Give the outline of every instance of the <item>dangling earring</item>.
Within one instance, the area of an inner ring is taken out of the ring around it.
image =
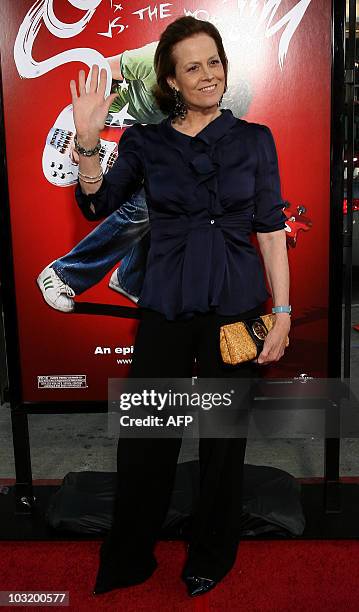
[[[173,117],[175,117],[180,116],[184,120],[187,113],[188,108],[186,104],[180,91],[178,90],[174,87],[172,87],[172,89],[174,97],[175,104],[174,108],[172,112]]]

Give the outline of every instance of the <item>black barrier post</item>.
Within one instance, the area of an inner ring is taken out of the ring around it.
[[[7,374],[9,383],[8,394],[11,411],[16,478],[15,493],[15,503],[16,511],[26,514],[31,512],[31,503],[33,499],[33,493],[30,454],[30,447],[28,427],[28,417],[27,412],[21,409],[21,372],[19,360],[19,341],[17,321],[17,316],[12,249],[10,214],[8,182],[7,175],[6,150],[2,81],[1,68],[0,70],[0,148],[1,154],[0,173],[0,182],[2,202],[0,208],[0,246],[1,284],[2,304],[5,333],[5,340],[7,363]]]
[[[324,508],[326,513],[336,513],[341,512],[341,484],[339,478],[340,454],[340,438],[325,438],[324,453],[325,460],[324,463],[324,480],[325,484],[324,491]],[[329,401],[326,410],[326,420],[327,424],[336,422],[339,427],[340,423],[340,405]]]
[[[331,187],[330,222],[329,280],[328,352],[328,377],[341,378],[342,312],[343,260],[343,183],[344,165],[343,160],[344,136],[345,98],[344,70],[345,66],[345,0],[332,0],[332,54],[331,131]],[[340,453],[340,438],[326,438],[324,448],[324,507],[326,513],[336,513],[341,511],[341,491],[339,479]],[[331,423],[333,419],[339,419],[340,407],[329,403],[327,410],[327,418]],[[354,5],[354,37],[355,35],[355,1],[350,0],[351,19]]]
[[[355,82],[356,40],[356,4],[355,0],[350,0],[349,5],[349,15],[347,16],[348,28],[348,36],[346,44],[345,65],[345,117],[346,135],[345,139],[346,179],[346,189],[347,211],[344,217],[345,223],[343,230],[344,279],[344,369],[344,378],[350,378],[351,316],[352,286],[352,250],[353,228],[353,186],[354,164],[354,116]]]
[[[11,413],[14,453],[16,477],[15,514],[27,514],[31,513],[31,509],[35,499],[33,494],[31,461],[29,433],[28,428],[28,415],[21,409],[16,410],[12,409]]]

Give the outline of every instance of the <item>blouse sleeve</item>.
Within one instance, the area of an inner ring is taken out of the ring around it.
[[[86,195],[82,192],[79,182],[75,190],[75,195],[79,208],[88,220],[94,221],[108,216],[117,209],[142,185],[144,176],[144,171],[142,159],[142,137],[139,124],[136,124],[126,129],[119,142],[118,149],[118,156],[113,166],[106,174],[98,191],[93,194]]]
[[[280,179],[278,167],[278,161],[275,143],[270,129],[264,125],[258,125],[257,138],[258,164],[255,182],[255,211],[253,216],[252,227],[254,232],[270,232],[283,229],[287,218],[282,209],[285,205],[281,195]]]

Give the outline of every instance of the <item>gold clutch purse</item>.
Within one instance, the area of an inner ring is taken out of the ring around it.
[[[232,365],[237,365],[241,363],[255,359],[259,354],[263,347],[265,338],[267,334],[274,325],[275,321],[275,314],[266,314],[261,316],[225,325],[220,327],[220,349],[222,358],[224,363]],[[286,341],[286,346],[290,345],[288,335]]]

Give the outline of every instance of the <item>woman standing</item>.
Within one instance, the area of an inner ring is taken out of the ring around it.
[[[237,119],[228,109],[220,110],[220,103],[227,86],[227,59],[219,32],[211,23],[183,16],[169,24],[160,39],[154,60],[157,79],[155,94],[159,108],[169,116],[157,125],[134,125],[126,130],[119,143],[119,156],[113,168],[103,178],[97,154],[99,133],[103,126],[113,96],[104,99],[106,76],[103,71],[98,82],[98,68],[94,67],[88,92],[85,86],[85,73],[80,70],[78,85],[71,81],[80,169],[76,198],[82,209],[87,207],[99,218],[110,214],[144,182],[151,227],[151,245],[147,261],[144,285],[138,302],[142,315],[136,338],[131,375],[138,378],[191,377],[195,357],[198,377],[258,377],[261,365],[276,361],[284,354],[285,340],[290,328],[289,277],[283,207],[275,146],[270,130],[266,126]],[[157,565],[153,550],[170,503],[181,438],[131,439],[119,438],[117,451],[118,491],[112,527],[101,547],[99,568],[94,593],[99,594],[113,589],[143,582],[151,576]],[[196,509],[187,560],[181,574],[190,595],[199,595],[214,587],[232,568],[237,554],[242,498],[242,477],[246,438],[201,438],[199,442],[200,472],[200,499]],[[258,360],[228,369],[222,362],[219,347],[219,330],[221,325],[265,313],[264,304],[271,294],[275,308],[280,306],[273,329],[269,332]],[[263,269],[257,251],[250,241],[251,231],[256,231],[271,292],[266,289]]]

